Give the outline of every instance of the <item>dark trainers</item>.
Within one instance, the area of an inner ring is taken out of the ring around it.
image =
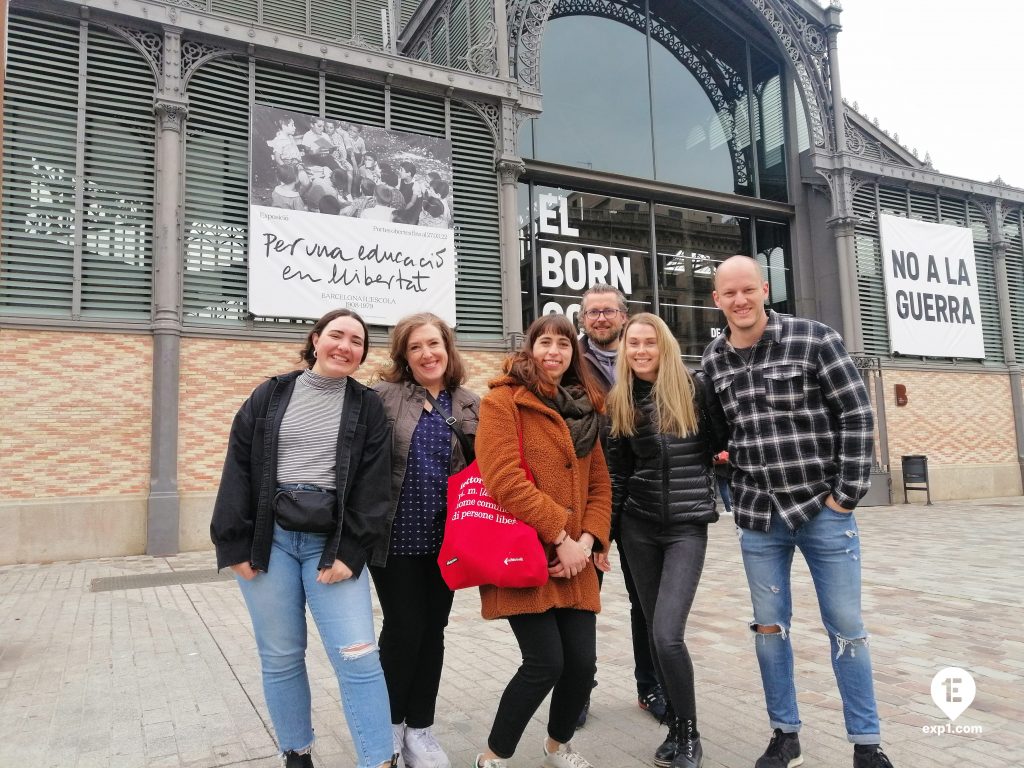
[[[853,764],[854,768],[893,768],[892,763],[877,745],[855,745]]]
[[[666,716],[667,702],[660,683],[643,695],[638,695],[638,704],[641,709],[650,713],[654,718],[660,722],[664,722]]]
[[[293,751],[284,752],[285,768],[314,768],[310,753],[299,754]]]
[[[701,768],[703,761],[703,755],[701,743],[699,737],[694,738],[686,738],[681,740],[678,745],[678,749],[674,758],[671,763],[671,768]]]
[[[591,704],[591,696],[588,695],[587,699],[578,717],[576,727],[578,729],[584,727],[587,721]],[[598,683],[595,679],[592,685],[592,689],[597,687]]]
[[[776,728],[765,753],[756,762],[754,768],[794,768],[804,763],[797,733],[786,733]]]
[[[660,768],[669,768],[672,764],[679,750],[680,736],[680,722],[674,718],[668,722],[669,730],[665,740],[656,750],[653,762]]]

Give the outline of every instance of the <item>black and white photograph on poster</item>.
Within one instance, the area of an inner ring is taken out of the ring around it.
[[[254,104],[252,118],[251,204],[439,228],[452,228],[451,141],[436,137],[386,129],[339,119],[330,119]]]
[[[253,104],[250,155],[249,308],[258,317],[315,318],[340,305],[356,310],[371,324],[392,325],[414,305],[418,311],[432,311],[455,326],[455,247],[451,203],[451,142],[445,139],[380,128]]]

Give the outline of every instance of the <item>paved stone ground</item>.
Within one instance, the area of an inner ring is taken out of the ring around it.
[[[237,587],[230,581],[166,584],[211,576],[212,554],[193,553],[169,558],[132,557],[0,568],[0,764],[97,768],[249,766],[259,768],[279,765],[263,699],[250,623]],[[865,571],[864,592],[886,748],[896,767],[1024,766],[1024,652],[1021,575],[1024,498],[866,509],[858,513]],[[770,736],[747,622],[750,608],[733,529],[727,519],[712,528],[708,559],[687,634],[697,670],[698,704],[707,768],[750,768]],[[506,623],[482,621],[475,591],[457,595],[449,633],[436,730],[456,766],[467,768],[486,737],[497,699],[520,659]],[[663,730],[636,707],[626,598],[617,571],[604,584],[605,611],[599,617],[599,671],[590,720],[574,742],[600,768],[647,765]],[[841,708],[807,570],[799,558],[794,568],[795,616],[794,633],[806,766],[849,766],[851,749],[844,737]],[[314,753],[318,767],[355,765],[333,678],[318,639],[310,638],[310,663],[317,742]],[[925,734],[922,728],[948,724],[929,696],[932,675],[945,666],[963,666],[977,679],[977,699],[953,726],[981,726],[981,734]],[[534,718],[511,766],[537,766],[544,721]],[[144,576],[113,589],[95,579]],[[163,573],[164,586],[139,586]]]

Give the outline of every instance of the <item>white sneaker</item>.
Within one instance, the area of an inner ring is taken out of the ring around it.
[[[399,724],[392,724],[393,734],[393,755],[401,755],[405,739],[406,725],[404,722]]]
[[[557,751],[553,752],[547,752],[546,743],[541,746],[545,756],[542,765],[548,768],[594,768],[591,763],[584,758],[581,754],[573,749],[571,743],[560,745]]]
[[[503,759],[497,757],[483,761],[481,759],[484,753],[478,753],[474,761],[474,765],[477,768],[508,768],[507,762]]]
[[[402,753],[406,768],[450,768],[451,764],[445,752],[434,736],[430,727],[420,729],[410,727],[405,729],[404,742]]]

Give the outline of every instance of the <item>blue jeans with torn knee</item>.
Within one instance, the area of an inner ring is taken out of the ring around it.
[[[325,585],[317,582],[319,560],[324,547],[326,535],[287,531],[276,525],[268,570],[249,581],[237,578],[251,617],[261,663],[264,693],[281,752],[307,750],[313,743],[310,685],[305,662],[307,639],[306,609],[308,605],[337,678],[346,720],[361,768],[372,768],[392,759],[392,735],[388,694],[376,644],[369,588],[369,572],[365,568],[360,577]]]
[[[792,614],[791,567],[795,549],[799,548],[808,565],[817,595],[821,616],[830,640],[832,665],[840,693],[848,739],[853,743],[876,744],[880,742],[880,730],[874,693],[867,633],[861,619],[861,566],[858,528],[852,513],[840,513],[824,505],[818,515],[795,531],[790,530],[779,515],[773,511],[769,532],[737,529],[755,616],[750,628],[778,626],[781,631],[776,633],[755,633],[754,638],[771,727],[794,733],[800,729],[790,631]]]

